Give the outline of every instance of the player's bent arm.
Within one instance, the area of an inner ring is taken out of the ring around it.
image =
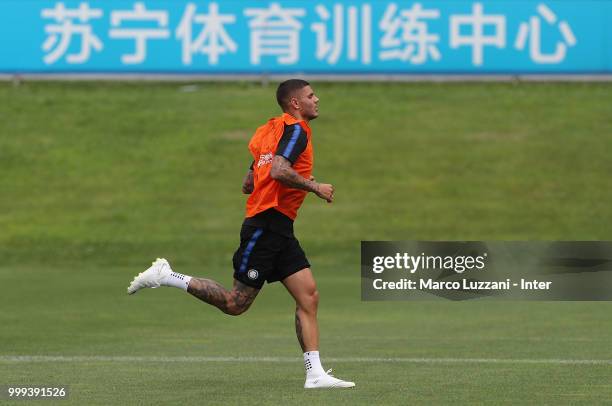
[[[333,200],[333,186],[328,184],[322,184],[318,183],[313,180],[307,179],[298,174],[291,166],[291,162],[281,155],[276,155],[273,159],[270,175],[273,179],[280,182],[289,187],[313,192],[321,198],[330,202]]]
[[[282,183],[288,187],[300,189],[316,193],[318,189],[318,184],[315,182],[304,178],[293,169],[289,160],[277,154],[273,159],[270,175],[273,179]]]
[[[254,183],[253,170],[249,169],[243,181],[242,190],[243,194],[250,194],[253,192],[254,188]]]

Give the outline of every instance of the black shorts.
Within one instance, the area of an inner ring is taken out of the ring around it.
[[[269,283],[279,281],[305,268],[309,269],[310,265],[296,237],[289,237],[273,232],[266,228],[243,225],[240,234],[241,244],[233,256],[234,278],[239,281],[254,288],[261,289],[265,281]]]

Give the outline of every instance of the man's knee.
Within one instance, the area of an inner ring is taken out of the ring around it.
[[[310,290],[305,294],[301,298],[301,299],[297,304],[298,309],[310,313],[316,313],[318,307],[319,299],[319,292],[315,289]]]
[[[315,309],[318,307],[319,301],[319,294],[318,290],[315,290],[312,294],[310,298],[311,304]]]
[[[298,312],[312,313],[316,313],[319,301],[319,294],[316,283],[309,268],[305,268],[300,271],[293,274],[283,280],[283,283],[295,299]]]
[[[227,306],[224,312],[229,315],[234,316],[238,316],[244,313],[250,308],[250,304],[238,304],[232,303]]]
[[[248,310],[255,299],[260,289],[254,289],[242,284],[237,284],[228,296],[224,312],[229,315],[237,316],[242,314]]]

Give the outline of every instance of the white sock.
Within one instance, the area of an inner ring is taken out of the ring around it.
[[[189,283],[192,278],[191,276],[181,274],[172,270],[170,274],[161,284],[164,286],[175,287],[186,291],[188,287]]]
[[[314,376],[320,376],[326,374],[321,364],[318,351],[310,351],[303,354],[304,358],[304,363],[307,377]]]

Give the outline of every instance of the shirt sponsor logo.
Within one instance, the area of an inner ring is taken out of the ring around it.
[[[273,154],[271,152],[266,154],[261,154],[258,162],[257,165],[258,168],[262,166],[267,164],[271,164],[273,158]]]

